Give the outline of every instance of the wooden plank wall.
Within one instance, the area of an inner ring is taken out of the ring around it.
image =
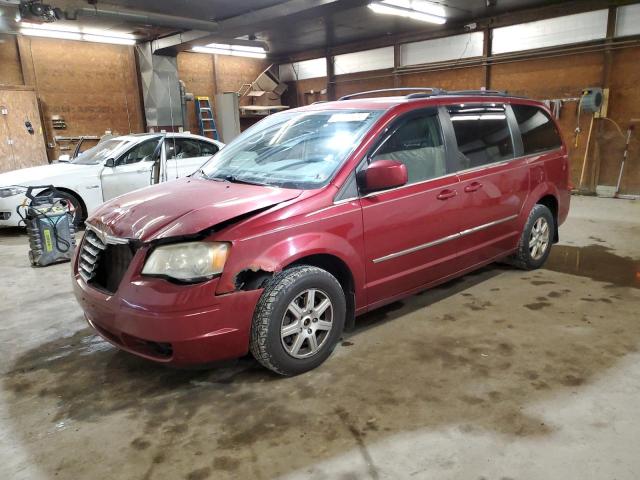
[[[144,131],[144,122],[137,76],[136,64],[133,47],[77,41],[4,35],[0,44],[0,57],[2,61],[0,72],[0,83],[5,84],[30,87],[34,90],[39,101],[43,122],[45,142],[52,145],[54,136],[102,135],[107,129],[120,134]],[[62,130],[53,130],[51,115],[62,115],[68,128]],[[57,159],[60,154],[69,152],[60,150],[60,144],[46,150],[49,160]]]
[[[596,184],[615,185],[620,167],[626,130],[632,119],[640,119],[640,47],[613,50],[610,86],[611,91],[608,108],[608,120],[595,120],[603,125],[599,129],[595,127],[587,163],[585,186],[593,191]],[[538,99],[578,97],[583,87],[602,85],[605,64],[603,52],[595,52],[496,64],[489,67],[490,88]],[[484,72],[481,66],[465,67],[396,75],[389,71],[375,71],[335,77],[335,97],[360,91],[403,86],[407,87],[432,86],[450,90],[461,89],[477,89],[484,86]],[[580,120],[581,132],[577,148],[574,144],[577,103],[566,103],[559,119],[561,130],[569,148],[573,183],[577,186],[579,182],[590,119],[589,114],[582,113]],[[621,187],[621,193],[640,195],[640,122],[637,122]],[[297,105],[303,105],[318,100],[300,93],[312,89],[319,90],[327,87],[327,78],[322,77],[290,83],[291,88],[299,90],[297,97],[288,97],[290,101],[297,100]]]
[[[52,141],[52,135],[56,134],[68,136],[85,135],[102,135],[106,130],[110,130],[115,134],[124,134],[144,131],[144,126],[133,46],[128,46],[38,38],[28,38],[26,47],[33,58],[35,74],[35,85],[39,96],[48,133],[48,141]],[[61,115],[66,123],[67,129],[54,131],[50,120],[53,115]],[[54,148],[49,154],[56,159],[60,149]]]
[[[47,159],[36,93],[30,89],[11,89],[5,87],[0,89],[0,173],[22,168],[47,164]],[[25,124],[28,120],[31,124],[34,132],[30,133]]]
[[[4,85],[12,86],[19,85],[24,85],[17,43],[14,35],[4,34],[0,34],[0,88]]]
[[[214,63],[214,56],[206,54],[187,52],[180,52],[177,57],[178,69],[180,80],[184,81],[187,92],[192,93],[196,96],[208,96],[213,106],[216,89]],[[194,102],[187,102],[187,124],[186,128],[193,133],[199,133],[199,127],[196,116]]]

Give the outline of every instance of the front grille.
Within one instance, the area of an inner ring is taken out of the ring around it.
[[[80,253],[79,266],[79,273],[86,282],[109,293],[115,293],[132,259],[135,252],[129,243],[120,243],[114,244],[105,242],[92,230],[87,228]]]
[[[86,282],[88,283],[94,278],[101,253],[106,250],[107,246],[92,230],[87,229],[83,241],[82,248],[80,253],[79,268],[79,273]]]

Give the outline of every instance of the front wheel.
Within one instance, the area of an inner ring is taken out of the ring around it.
[[[536,204],[531,211],[524,228],[519,242],[517,251],[512,258],[513,262],[517,267],[528,270],[540,268],[546,261],[550,253],[555,226],[553,215],[546,205]]]
[[[296,266],[275,275],[264,290],[255,311],[251,330],[250,349],[254,357],[264,366],[281,375],[296,375],[317,367],[329,357],[342,333],[346,311],[346,303],[344,291],[335,277],[325,270],[311,266]]]

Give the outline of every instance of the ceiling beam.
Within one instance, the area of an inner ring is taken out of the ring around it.
[[[231,39],[245,35],[251,35],[262,30],[273,28],[276,21],[281,21],[285,18],[289,21],[295,21],[335,13],[339,11],[368,4],[368,0],[352,0],[347,2],[339,0],[288,0],[279,4],[252,11],[218,21],[214,29],[206,31],[189,31],[169,36],[154,41],[153,49],[155,54],[174,55],[178,52],[190,49],[194,46],[202,46],[224,40],[228,43]]]

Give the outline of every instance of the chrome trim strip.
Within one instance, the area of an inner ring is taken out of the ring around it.
[[[85,223],[86,227],[92,231],[104,244],[128,244],[129,240],[125,238],[121,238],[110,235],[100,230],[96,227],[88,223]],[[92,242],[90,243],[100,249],[100,247]],[[101,248],[103,250],[105,248]]]
[[[424,249],[441,244],[460,237],[460,233],[456,233],[451,235],[438,239],[434,241],[423,244],[404,250],[387,255],[373,260],[374,264],[389,260],[415,252]]]
[[[459,232],[460,236],[465,236],[475,232],[483,230],[499,224],[504,223],[515,219],[519,216],[517,215],[512,215],[508,217],[494,221]]]
[[[347,203],[359,200],[359,197],[351,197],[347,198],[339,200],[333,202],[333,205],[339,205],[345,203]]]
[[[519,215],[511,215],[511,216],[500,219],[459,232],[442,238],[401,251],[392,253],[382,257],[373,260],[374,264],[386,261],[431,247],[439,245],[447,242],[491,227],[503,223],[516,219]]]

